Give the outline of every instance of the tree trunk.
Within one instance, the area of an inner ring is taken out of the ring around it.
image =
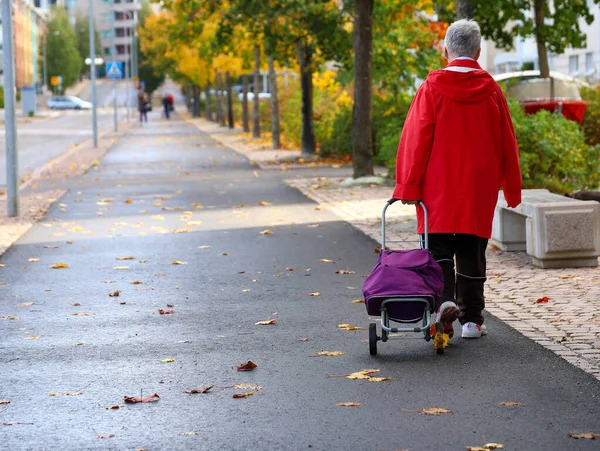
[[[472,0],[456,0],[456,16],[457,20],[462,19],[473,19],[473,9]]]
[[[225,79],[226,77],[227,93],[227,98],[228,120],[228,124],[229,128],[233,129],[234,127],[234,120],[232,100],[232,93],[231,80],[229,72],[226,72]]]
[[[542,35],[542,31],[544,24],[546,0],[535,0],[534,3],[535,27],[535,35],[538,53],[538,57],[540,73],[540,78],[550,78],[550,73],[547,50],[546,43]]]
[[[223,74],[219,73],[219,90],[220,94],[219,95],[220,125],[222,126],[226,126],[226,108],[225,87],[224,78]]]
[[[312,71],[312,50],[309,46],[302,42],[297,42],[297,49],[300,72],[302,95],[302,155],[313,156],[316,152],[315,140],[313,126],[313,94]]]
[[[269,76],[269,85],[271,97],[270,96],[271,114],[272,140],[272,145],[273,149],[280,149],[281,147],[278,103],[277,82],[274,64],[274,60],[273,56],[268,56]]]
[[[210,121],[212,120],[211,104],[210,85],[211,84],[207,84],[205,88],[205,99],[206,103],[205,107],[206,113],[206,119]]]
[[[193,104],[193,117],[200,117],[199,90],[197,86],[193,84],[192,88]]]
[[[249,83],[247,73],[243,77],[243,89],[242,110],[242,114],[243,126],[244,132],[250,132],[249,122],[248,99],[248,87]]]
[[[374,175],[373,161],[372,118],[372,94],[371,90],[372,72],[372,19],[374,0],[355,0],[355,9],[356,13],[354,27],[354,55],[355,77],[354,101],[352,135],[354,178]]]
[[[254,88],[253,111],[253,138],[260,138],[260,107],[259,103],[260,83],[260,48],[257,44],[254,50],[255,56],[254,79]]]

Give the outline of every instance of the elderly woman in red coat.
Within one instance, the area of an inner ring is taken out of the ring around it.
[[[396,172],[396,185],[393,197],[411,205],[422,200],[429,212],[429,238],[430,252],[443,269],[445,285],[442,302],[435,319],[443,324],[445,333],[453,335],[452,323],[457,317],[462,324],[462,338],[478,338],[487,333],[483,318],[486,263],[485,253],[492,226],[492,220],[500,186],[509,206],[516,207],[521,201],[521,178],[518,149],[509,109],[501,89],[492,77],[478,65],[477,60],[480,54],[481,34],[478,24],[471,20],[459,20],[449,27],[446,34],[444,54],[449,64],[442,70],[432,71],[419,89],[410,108],[403,129],[397,155]],[[423,211],[417,206],[418,232],[423,233]]]

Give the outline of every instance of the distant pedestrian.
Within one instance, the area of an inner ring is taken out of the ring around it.
[[[170,97],[168,94],[164,94],[162,100],[163,108],[163,112],[164,116],[168,119],[170,118],[170,114],[172,110],[172,102]]]
[[[143,122],[148,122],[147,114],[149,105],[148,101],[148,97],[144,90],[140,89],[137,96],[138,102],[138,110],[140,114],[140,124]]]
[[[396,172],[396,185],[393,196],[408,205],[423,201],[429,212],[429,245],[431,253],[443,270],[445,285],[441,303],[434,321],[443,323],[443,332],[453,336],[452,322],[458,318],[462,324],[462,338],[478,338],[487,334],[483,314],[484,306],[484,283],[486,279],[486,251],[499,190],[501,185],[508,205],[514,208],[521,202],[521,179],[518,148],[508,106],[501,89],[492,77],[476,63],[481,51],[481,34],[479,26],[475,21],[463,19],[453,23],[446,32],[444,55],[449,63],[445,69],[432,71],[419,89],[409,110],[403,129],[397,155]],[[423,234],[423,209],[417,206],[418,232]]]

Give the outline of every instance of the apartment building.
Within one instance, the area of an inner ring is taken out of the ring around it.
[[[138,23],[138,13],[141,8],[141,0],[92,0],[97,27],[101,37],[103,58],[108,61],[112,59],[113,21],[114,20],[115,60],[123,62],[127,65],[131,54],[133,36]],[[78,3],[78,10],[87,14],[88,8],[88,1]]]
[[[579,49],[568,48],[562,55],[549,55],[549,63],[551,71],[556,71],[573,76],[592,83],[600,83],[600,5],[595,4],[592,0],[587,0],[590,10],[594,17],[593,23],[589,25],[582,20],[580,24],[581,31],[587,36],[585,48]],[[520,70],[526,63],[532,63],[535,69],[539,69],[537,47],[533,36],[525,39],[521,38],[515,39],[514,50],[509,52],[495,48],[494,42],[486,41],[482,42],[482,54],[480,61],[482,67],[492,74],[498,74]]]
[[[34,0],[13,0],[13,24],[15,71],[15,80],[17,88],[28,86],[34,86],[41,80],[42,74],[42,69],[39,63],[39,55],[42,36],[45,29],[46,18],[42,11],[36,8]],[[2,40],[2,27],[0,24],[0,85],[4,83],[3,79]]]

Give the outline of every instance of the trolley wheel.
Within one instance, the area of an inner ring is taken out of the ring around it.
[[[376,324],[372,323],[369,326],[369,347],[370,355],[377,355],[377,343],[378,339],[377,335]]]
[[[381,340],[382,342],[386,342],[388,339],[388,332],[382,329],[382,333]]]

